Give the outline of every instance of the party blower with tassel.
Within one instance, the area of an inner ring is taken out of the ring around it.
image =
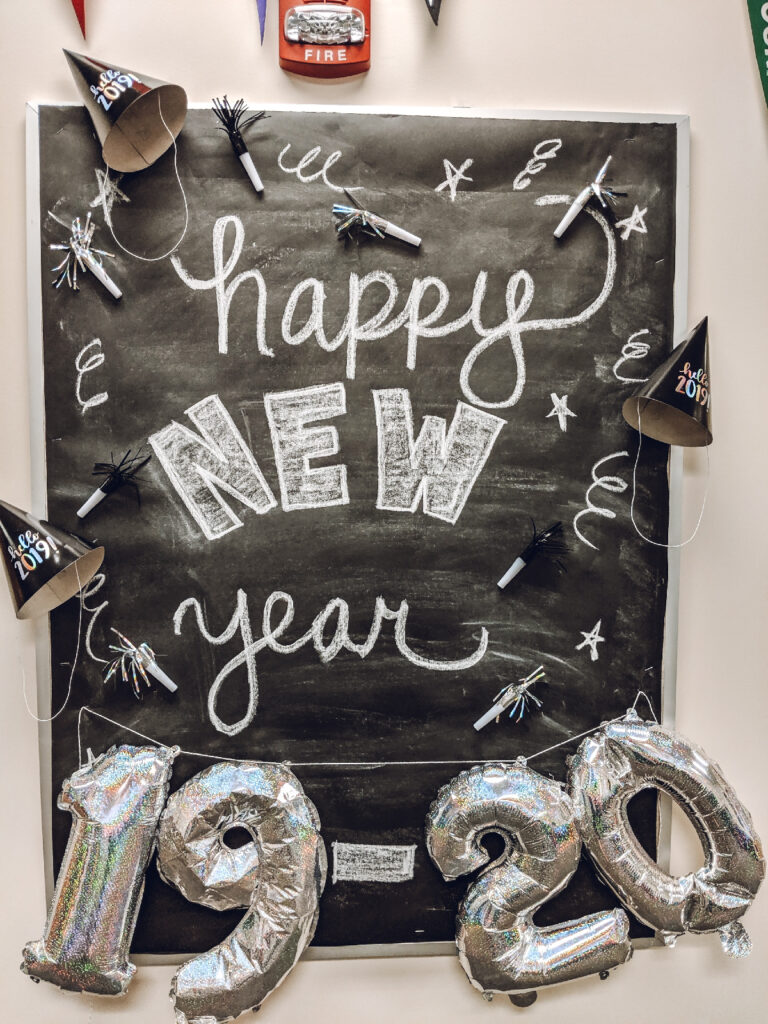
[[[479,719],[474,724],[474,730],[479,731],[492,721],[499,718],[502,713],[511,706],[509,716],[512,720],[518,711],[517,722],[521,721],[531,701],[541,708],[542,702],[533,694],[531,687],[546,675],[542,664],[526,677],[503,688],[495,697],[493,706]]]
[[[78,268],[83,272],[90,271],[117,301],[122,298],[122,291],[106,272],[100,257],[106,256],[114,259],[114,254],[92,247],[92,241],[96,226],[89,211],[82,225],[79,217],[74,219],[71,224],[71,236],[67,242],[52,244],[48,247],[53,251],[63,251],[65,255],[61,262],[51,269],[57,275],[53,282],[54,286],[58,289],[65,281],[73,291],[79,291],[78,279]],[[68,225],[49,210],[50,216],[65,229]]]
[[[614,204],[616,198],[625,197],[626,193],[616,191],[604,184],[605,178],[612,158],[610,154],[593,181],[586,185],[573,201],[571,205],[554,231],[554,237],[559,239],[586,206],[590,199],[596,198],[604,209],[608,209],[610,204]]]
[[[264,190],[264,186],[243,138],[243,134],[250,126],[268,116],[264,110],[250,113],[244,99],[239,99],[232,106],[226,95],[221,99],[216,98],[212,100],[214,114],[222,124],[215,126],[220,130],[226,132],[236,155],[243,166],[256,192],[260,195]]]
[[[421,238],[378,215],[362,208],[348,191],[344,189],[345,194],[353,205],[335,204],[332,211],[334,215],[342,219],[335,225],[338,237],[346,243],[361,234],[376,238],[382,239],[387,235],[397,239],[417,248],[421,246]]]
[[[112,630],[119,639],[119,644],[110,644],[110,648],[117,656],[105,668],[105,684],[120,671],[123,682],[130,683],[134,694],[138,701],[142,699],[140,682],[143,681],[148,689],[151,685],[147,672],[171,693],[175,693],[178,687],[158,664],[153,650],[145,643],[136,646],[121,633],[112,626]]]
[[[92,475],[104,477],[104,482],[91,495],[77,511],[78,518],[84,518],[108,496],[122,487],[126,486],[133,490],[140,505],[140,496],[136,479],[136,474],[151,460],[151,454],[144,455],[141,448],[133,458],[129,449],[118,463],[114,463],[114,455],[111,462],[95,463]]]
[[[498,581],[497,586],[501,589],[505,589],[512,580],[535,558],[542,555],[553,560],[560,572],[565,572],[565,566],[561,559],[566,552],[566,547],[562,539],[563,530],[561,521],[556,522],[543,531],[539,533],[533,520],[531,520],[533,534],[530,542],[526,547],[515,559],[508,569]]]

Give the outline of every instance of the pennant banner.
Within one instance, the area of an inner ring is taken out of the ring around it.
[[[755,52],[766,104],[768,105],[768,3],[763,0],[747,0],[751,23]]]
[[[85,4],[85,0],[71,0],[73,8],[76,14],[84,39],[86,36]]]
[[[261,39],[262,45],[264,40],[266,13],[267,0],[257,0]]]

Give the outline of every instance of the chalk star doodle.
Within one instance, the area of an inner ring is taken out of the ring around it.
[[[573,520],[574,531],[581,541],[591,548],[598,550],[596,545],[587,539],[578,528],[578,521],[583,516],[591,513],[611,519],[616,518],[616,514],[613,510],[603,507],[596,506],[591,499],[591,492],[597,486],[610,492],[619,494],[624,492],[629,485],[619,477],[607,475],[599,476],[597,472],[604,463],[618,457],[628,457],[628,451],[620,451],[608,455],[596,462],[592,469],[592,483],[586,491],[586,507],[578,512]]]
[[[100,205],[103,210],[106,224],[111,225],[111,213],[114,203],[130,203],[130,199],[118,186],[124,175],[118,174],[114,179],[110,178],[109,173],[96,168],[95,172],[99,190],[98,194],[89,204],[92,209]]]
[[[590,648],[590,657],[593,662],[598,660],[597,644],[601,642],[605,642],[605,638],[600,635],[601,621],[603,620],[599,620],[590,632],[579,631],[584,638],[582,642],[576,645],[575,649],[580,650],[586,647]]]
[[[440,192],[447,188],[449,189],[451,202],[456,200],[459,183],[463,180],[471,183],[474,179],[463,173],[470,168],[474,161],[470,159],[465,160],[461,167],[457,168],[448,160],[444,158],[444,168],[446,176],[446,180],[436,187],[435,191]]]
[[[622,228],[624,229],[621,233],[622,240],[627,240],[633,231],[643,234],[647,234],[647,228],[644,218],[647,212],[647,207],[641,211],[637,205],[635,205],[633,212],[629,217],[615,223],[615,228],[617,231]]]
[[[545,418],[550,418],[557,415],[560,428],[564,433],[567,429],[567,417],[571,417],[576,418],[577,415],[568,408],[568,394],[565,395],[561,398],[552,392],[550,396],[553,403],[553,409],[549,412]]]

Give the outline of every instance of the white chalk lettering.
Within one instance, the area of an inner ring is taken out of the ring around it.
[[[577,513],[573,520],[574,531],[582,542],[593,549],[598,550],[596,545],[585,537],[578,526],[579,520],[590,513],[610,519],[616,518],[616,513],[611,509],[595,505],[591,497],[592,491],[596,488],[601,488],[610,492],[620,494],[627,490],[628,484],[618,476],[604,475],[599,475],[598,471],[604,463],[619,457],[628,457],[628,451],[619,451],[608,455],[596,462],[591,470],[592,482],[586,492],[586,507]]]
[[[293,642],[284,643],[280,640],[294,621],[295,607],[291,595],[281,591],[273,592],[264,603],[261,638],[253,639],[248,608],[248,598],[244,591],[238,590],[235,610],[228,625],[222,633],[216,634],[209,630],[203,608],[196,598],[188,598],[178,606],[173,618],[175,635],[180,635],[186,611],[193,610],[199,631],[205,640],[218,647],[232,640],[239,628],[243,648],[223,666],[211,686],[208,698],[209,719],[216,730],[230,736],[238,734],[252,722],[257,710],[259,693],[256,656],[265,649],[281,655],[291,655],[311,642],[322,664],[327,664],[344,651],[356,654],[363,660],[371,653],[379,636],[383,621],[395,622],[394,637],[397,650],[411,665],[428,670],[450,672],[468,670],[482,660],[488,650],[488,632],[484,626],[479,632],[477,648],[467,657],[456,660],[444,661],[419,654],[410,647],[407,639],[408,601],[402,600],[396,610],[389,607],[381,596],[376,598],[372,621],[368,636],[363,643],[355,643],[349,636],[349,606],[342,598],[334,598],[319,612],[306,632]],[[239,721],[229,724],[222,721],[216,710],[219,696],[226,681],[244,664],[246,668],[248,699],[247,711]],[[333,637],[327,643],[324,635],[328,623],[335,614],[336,626]],[[273,623],[275,609],[279,615],[281,605],[282,613],[278,623]]]
[[[226,280],[235,268],[242,252],[244,241],[244,228],[239,218],[233,215],[216,219],[213,230],[213,250],[214,276],[207,280],[197,280],[184,270],[178,257],[173,255],[170,262],[185,285],[194,290],[215,290],[218,314],[218,349],[220,354],[227,354],[229,341],[228,322],[230,308],[235,292],[248,279],[256,280],[258,288],[258,295],[256,311],[256,335],[258,352],[266,356],[273,356],[275,352],[266,344],[266,285],[262,275],[256,268],[241,272],[225,287]],[[225,264],[223,253],[226,230],[230,223],[235,227],[235,239],[231,254]]]
[[[344,192],[345,186],[339,186],[329,180],[328,173],[331,169],[342,157],[342,151],[336,150],[329,155],[320,169],[311,173],[305,173],[321,153],[321,146],[316,146],[309,150],[294,168],[287,166],[284,161],[291,147],[290,142],[280,152],[278,158],[278,165],[285,173],[295,175],[301,183],[310,183],[321,179],[327,187],[336,192]],[[363,186],[346,186],[347,192],[360,190]],[[305,50],[305,60],[311,60],[312,50]]]
[[[83,347],[76,359],[75,366],[78,373],[75,390],[76,399],[81,407],[81,413],[84,414],[90,408],[96,407],[106,402],[109,396],[107,392],[100,392],[89,398],[83,399],[81,392],[82,381],[85,374],[99,368],[105,361],[105,356],[101,349],[102,341],[97,338]],[[84,362],[83,358],[94,346],[99,350],[92,352]]]
[[[346,467],[342,465],[310,468],[310,459],[336,455],[340,449],[336,427],[329,426],[308,428],[308,423],[346,414],[346,393],[342,383],[309,387],[288,392],[264,394],[264,402],[272,439],[283,507],[287,511],[349,504]]]
[[[438,323],[450,304],[450,291],[443,281],[434,277],[413,279],[408,297],[400,312],[394,312],[399,292],[394,276],[384,271],[373,271],[361,277],[354,272],[349,276],[347,316],[335,337],[327,337],[324,325],[326,286],[316,278],[304,279],[293,288],[282,317],[282,337],[287,345],[301,345],[313,336],[319,346],[330,353],[346,344],[346,377],[351,380],[356,377],[359,347],[362,343],[380,341],[405,328],[407,334],[406,363],[408,370],[416,370],[419,339],[444,339],[471,325],[480,340],[470,349],[461,368],[459,382],[463,397],[471,404],[486,409],[512,408],[520,399],[527,381],[522,333],[564,329],[583,324],[600,310],[613,290],[616,271],[616,242],[614,231],[600,212],[587,207],[585,213],[596,221],[608,242],[605,274],[599,294],[580,311],[571,315],[524,320],[534,300],[535,288],[532,276],[524,268],[513,273],[506,284],[506,318],[495,327],[484,326],[482,312],[489,276],[483,269],[477,275],[469,309],[451,321]],[[265,280],[257,270],[242,271],[227,286],[243,248],[243,225],[235,216],[217,219],[213,230],[214,276],[207,280],[194,279],[174,256],[174,266],[182,281],[193,289],[216,289],[219,322],[219,352],[226,353],[228,345],[228,319],[233,293],[248,277],[258,281],[256,324],[258,352],[273,356],[265,341],[267,292]],[[481,358],[498,342],[509,342],[514,359],[515,382],[508,395],[494,402],[475,391],[472,378]],[[384,287],[382,305],[361,323],[363,299],[369,289]],[[231,220],[235,228],[235,245],[226,263],[223,254],[224,231]],[[311,297],[309,314],[300,326],[294,326],[299,302],[307,292]],[[536,198],[535,205],[544,206],[570,202],[570,196],[550,195]],[[425,297],[430,289],[437,293],[433,310],[421,313]]]
[[[454,524],[458,518],[505,422],[500,418],[459,402],[448,432],[444,418],[425,415],[419,437],[414,439],[413,415],[409,393],[404,388],[373,391],[378,433],[378,486],[377,509],[413,513],[421,504],[426,514]]]
[[[531,177],[541,172],[546,166],[546,162],[554,158],[563,144],[561,138],[543,140],[534,147],[533,155],[524,168],[513,180],[513,190],[525,190],[531,183]]]
[[[386,883],[398,883],[411,880],[414,875],[415,853],[416,845],[404,846],[364,844],[352,844],[336,841],[332,843],[333,857],[333,884],[343,881],[361,882],[366,881],[376,881]]]
[[[202,436],[197,435],[176,421],[148,438],[150,445],[188,510],[209,540],[216,539],[241,526],[242,522],[221,494],[226,492],[259,514],[264,514],[277,504],[253,456],[218,395],[211,395],[185,411]]]

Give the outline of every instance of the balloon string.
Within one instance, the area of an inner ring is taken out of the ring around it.
[[[638,397],[637,406],[639,441],[633,469],[633,486],[630,513],[632,524],[638,535],[645,541],[654,546],[670,549],[678,549],[686,546],[696,537],[701,524],[707,499],[710,481],[710,460],[709,447],[706,445],[707,465],[707,479],[704,497],[696,526],[690,537],[681,543],[669,544],[653,540],[645,535],[639,528],[636,522],[634,514],[634,508],[636,496],[636,478],[642,443],[641,414],[640,407],[641,401]]]
[[[112,222],[111,214],[107,212],[106,203],[103,204],[106,222],[110,230],[113,239],[120,249],[128,255],[143,262],[158,262],[173,254],[183,241],[187,233],[189,222],[189,208],[186,194],[180,176],[178,168],[178,150],[175,137],[166,122],[162,114],[159,90],[157,95],[159,116],[172,141],[174,154],[174,170],[184,203],[185,217],[185,223],[181,235],[172,247],[162,255],[154,257],[148,257],[135,253],[123,245],[116,236]],[[113,169],[105,162],[108,173]]]
[[[286,760],[280,762],[260,760],[260,763],[270,765],[286,765],[292,767],[365,767],[369,768],[393,766],[472,765],[479,763],[480,758],[469,760],[391,761],[373,762],[297,762]],[[78,763],[83,766],[81,731],[83,714],[87,713],[136,736],[160,747],[169,748],[170,745],[142,733],[87,706],[82,706],[78,712],[77,733]],[[578,734],[570,736],[567,739],[521,759],[527,762],[600,730],[606,724],[614,724],[623,721],[627,715],[623,715]],[[179,754],[220,762],[239,763],[244,759],[207,754],[203,752],[180,749]],[[645,698],[655,723],[659,724],[650,699],[644,691],[639,690],[630,711],[635,711],[637,704],[641,697]],[[492,758],[495,763],[513,764],[522,758],[507,759]]]
[[[65,709],[68,705],[72,690],[74,675],[79,656],[82,628],[83,613],[82,586],[76,560],[73,564],[78,584],[79,602],[79,612],[77,636],[77,642],[74,660],[71,669],[66,696],[63,703],[57,712],[48,718],[40,718],[32,710],[28,701],[26,689],[26,676],[22,663],[22,692],[27,711],[36,722],[46,724],[55,720]]]

